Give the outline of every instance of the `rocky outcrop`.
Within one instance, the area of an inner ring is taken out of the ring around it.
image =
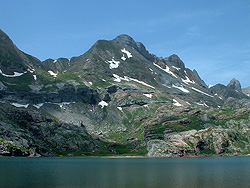
[[[185,156],[208,155],[214,155],[239,154],[244,152],[248,152],[248,147],[249,137],[247,133],[249,130],[248,123],[250,122],[242,120],[238,129],[236,130],[232,127],[237,125],[238,123],[234,121],[230,121],[227,128],[216,127],[199,130],[193,130],[177,133],[168,133],[164,135],[164,140],[150,140],[147,145],[148,153],[148,157],[176,157]]]
[[[250,109],[239,106],[233,110],[233,108],[224,106],[220,109],[204,108],[181,107],[172,109],[161,106],[156,112],[157,119],[147,119],[147,126],[144,127],[144,139],[147,143],[148,156],[153,157],[171,157],[192,156],[215,155],[239,155],[247,153],[250,153],[249,148],[249,143],[250,139],[248,131],[250,130],[249,124],[250,122]],[[234,97],[233,100],[237,101]],[[187,117],[189,118],[182,118]]]

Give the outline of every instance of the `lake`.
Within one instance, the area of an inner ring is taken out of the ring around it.
[[[217,187],[224,188],[235,187],[250,187],[250,157],[212,157],[190,158],[158,158],[154,159],[150,158],[99,158],[29,158],[7,157],[0,157],[0,187],[6,188],[11,187],[47,187],[45,188],[54,187],[62,188],[81,187],[87,188],[106,187],[110,188],[115,187],[134,187],[138,188],[143,187],[149,188],[160,187],[180,188],[185,187],[207,187],[215,188]]]

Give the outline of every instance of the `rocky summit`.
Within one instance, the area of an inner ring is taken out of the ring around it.
[[[184,62],[175,54],[165,58],[149,53],[144,45],[140,42],[135,42],[133,38],[127,35],[121,35],[112,40],[99,40],[86,52],[79,56],[70,58],[48,59],[42,62],[38,59],[21,51],[1,29],[0,31],[0,155],[7,156],[94,156],[135,155],[154,157],[170,157],[216,155],[244,155],[250,153],[250,137],[249,133],[250,125],[250,99],[246,89],[242,89],[239,81],[233,79],[227,86],[220,84],[210,87],[201,79],[197,71],[186,68]]]

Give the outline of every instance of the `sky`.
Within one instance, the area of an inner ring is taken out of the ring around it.
[[[56,59],[60,57],[70,58],[74,56],[79,56],[86,52],[97,40],[102,39],[111,40],[121,34],[128,34],[136,41],[143,43],[149,52],[159,56],[166,57],[176,53],[182,59],[186,67],[192,69],[196,69],[203,80],[209,85],[214,85],[218,83],[227,85],[233,77],[238,79],[243,87],[250,87],[250,0],[244,0],[155,0],[67,0],[0,0],[0,27],[13,41],[21,50],[36,57],[42,61],[49,58]]]

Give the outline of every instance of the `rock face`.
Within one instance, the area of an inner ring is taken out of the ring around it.
[[[60,90],[52,92],[42,92],[36,93],[24,91],[20,91],[16,92],[12,90],[6,90],[2,92],[2,95],[0,95],[0,99],[7,100],[14,100],[22,102],[20,103],[32,104],[34,105],[44,103],[64,103],[62,102],[74,103],[79,102],[94,105],[98,104],[99,101],[100,103],[100,95],[95,90],[88,88],[78,88],[76,89],[72,87],[67,87],[69,88],[64,88]]]
[[[184,62],[175,54],[163,58],[149,53],[144,45],[127,35],[121,35],[112,40],[99,40],[85,53],[79,56],[70,58],[48,59],[43,62],[19,50],[5,33],[0,29],[0,155],[13,156],[49,156],[116,155],[120,154],[125,155],[147,155],[152,157],[163,156],[179,156],[213,154],[241,154],[249,152],[248,145],[249,141],[247,133],[248,128],[250,101],[249,97],[242,93],[240,83],[234,79],[226,86],[218,84],[211,88],[207,87],[196,71],[186,68]]]
[[[60,72],[64,71],[70,68],[70,59],[62,58],[60,58],[56,60],[50,59],[45,60],[42,64],[43,64],[43,68],[48,71],[50,70],[54,72],[60,71],[58,72]]]
[[[1,129],[0,132],[2,136],[0,140],[0,154],[7,156],[30,156],[38,155],[49,156],[53,156],[62,152],[72,152],[70,153],[79,152],[94,151],[98,149],[97,145],[103,146],[104,143],[95,139],[90,135],[87,132],[83,124],[80,126],[73,126],[69,124],[56,122],[53,118],[44,115],[40,112],[32,110],[13,110],[7,108],[4,113],[9,119],[13,119],[13,121],[8,123],[8,124],[2,120],[0,121],[1,125]]]

